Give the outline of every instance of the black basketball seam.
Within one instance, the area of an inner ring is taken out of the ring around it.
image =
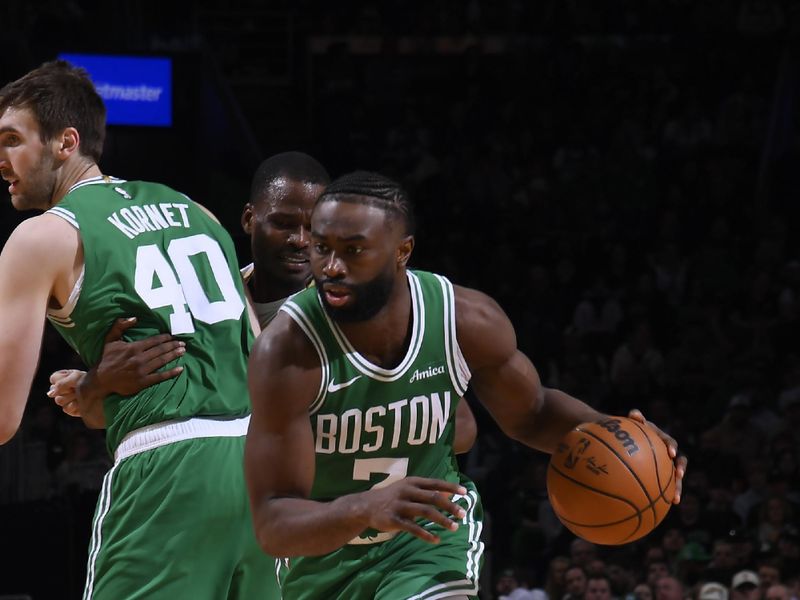
[[[668,504],[672,503],[671,499],[668,500],[664,498],[664,493],[674,478],[675,471],[674,464],[670,473],[670,477],[665,486],[662,489],[660,481],[660,473],[659,471],[655,448],[651,439],[647,432],[638,422],[631,420],[634,424],[643,434],[648,441],[652,454],[655,468],[659,491],[659,497],[665,500]]]
[[[623,497],[615,495],[591,486],[583,482],[577,480],[564,473],[551,463],[549,467],[553,469],[557,474],[574,483],[589,490],[602,495],[619,500],[627,504],[633,508],[635,513],[617,522],[607,523],[600,525],[584,525],[563,517],[559,514],[560,518],[574,525],[588,528],[595,527],[600,527],[622,523],[635,516],[638,517],[639,521],[635,530],[620,543],[624,542],[638,531],[642,523],[641,511],[633,502]]]
[[[565,518],[563,519],[570,523],[581,527],[590,528],[595,528],[604,527],[612,525],[617,525],[637,516],[634,514],[618,521],[594,525],[584,524]],[[637,507],[637,512],[642,512],[652,507],[654,503],[658,501],[661,498],[658,498],[647,505],[640,510]],[[613,497],[613,496],[602,491],[598,490],[599,493]],[[563,476],[563,474],[554,468],[559,474]],[[577,483],[581,482],[574,482]]]
[[[641,527],[641,512],[645,511],[653,506],[659,500],[663,499],[663,493],[657,498],[648,504],[640,510],[633,503],[628,501],[624,498],[618,497],[599,489],[595,489],[588,485],[574,479],[561,471],[551,463],[549,467],[559,475],[572,482],[603,495],[624,501],[631,505],[637,512],[618,521],[593,525],[580,523],[562,516],[556,511],[560,519],[575,526],[592,529],[621,524],[638,516],[640,522],[635,530],[625,539],[628,540],[638,532]],[[667,484],[668,487],[674,477],[674,470]],[[647,535],[653,531],[651,531],[643,535]],[[668,504],[672,504],[670,500]]]
[[[639,484],[646,497],[649,502],[649,505],[653,513],[654,523],[657,525],[658,520],[654,505],[654,501],[651,497],[643,483],[637,474],[627,463],[624,459],[612,446],[592,432],[578,428],[576,429],[580,432],[589,435],[607,447],[625,466]],[[661,494],[661,490],[659,488],[659,494]]]

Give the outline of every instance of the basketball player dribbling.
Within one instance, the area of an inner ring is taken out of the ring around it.
[[[414,219],[406,194],[396,182],[377,174],[358,172],[335,179],[317,201],[311,221],[311,269],[316,285],[290,298],[255,343],[248,370],[253,411],[245,449],[245,467],[257,537],[265,551],[288,559],[288,569],[282,576],[282,595],[287,600],[476,598],[482,556],[480,499],[472,483],[458,472],[452,451],[454,407],[469,385],[508,436],[547,453],[574,425],[602,418],[596,410],[560,391],[543,388],[532,364],[517,348],[514,328],[495,301],[478,291],[454,286],[444,277],[405,268],[414,246]],[[668,446],[681,479],[687,465],[674,440],[656,429]],[[644,422],[639,412],[630,415]]]

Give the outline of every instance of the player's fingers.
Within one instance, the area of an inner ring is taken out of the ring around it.
[[[419,489],[409,498],[415,502],[427,507],[425,516],[445,527],[450,528],[451,520],[435,509],[440,509],[460,520],[466,516],[465,510],[460,506],[449,499],[451,496],[449,492],[443,492],[439,490]],[[442,517],[442,519],[434,518],[429,515],[431,511]]]
[[[62,369],[54,372],[50,375],[49,380],[51,384],[55,384],[58,382],[70,377],[77,377],[78,380],[86,372],[81,370],[75,369]]]
[[[404,518],[400,516],[395,516],[393,520],[396,526],[396,529],[404,530],[429,543],[436,544],[440,543],[440,538],[434,534],[417,524],[414,520]]]
[[[144,387],[148,387],[155,384],[177,376],[185,369],[181,366],[178,366],[171,369],[161,372],[152,373],[143,378]]]
[[[631,409],[628,414],[628,418],[630,418],[644,424],[647,422],[642,412],[638,409]]]
[[[74,393],[72,394],[66,394],[58,395],[54,397],[54,402],[63,408],[72,402],[73,402],[77,399]]]
[[[688,458],[684,455],[680,455],[675,459],[676,479],[676,484],[675,495],[673,501],[674,504],[678,504],[681,498],[683,479],[685,475],[688,464]]]
[[[446,481],[437,479],[418,477],[407,477],[404,481],[420,489],[444,492],[451,494],[464,495],[467,493],[466,488],[456,483]]]
[[[172,338],[171,334],[159,334],[157,335],[142,339],[131,343],[131,347],[138,353],[145,353],[154,355],[158,354],[160,346],[169,345],[170,347],[178,342]]]
[[[136,317],[129,317],[127,318],[119,318],[115,320],[104,339],[104,343],[107,343],[119,340],[127,329],[133,326],[137,321]]]
[[[49,380],[51,384],[55,383],[62,378],[65,377],[68,372],[69,371],[65,369],[61,369],[63,370],[58,370],[54,372],[49,376]]]
[[[144,362],[145,372],[149,373],[165,365],[171,361],[185,354],[185,343],[181,341],[177,341],[173,340],[159,345],[151,349],[146,352],[142,353],[141,358]]]
[[[435,508],[433,505],[421,503],[410,503],[409,508],[415,518],[422,518],[435,523],[446,529],[453,531],[457,530],[459,525],[457,521],[452,519],[445,514]],[[456,506],[453,510],[443,509],[454,515],[456,510],[461,510],[462,514],[456,515],[459,519],[463,518],[465,514],[463,510]]]
[[[66,414],[73,417],[80,417],[80,410],[77,401],[73,400],[62,407],[62,411]]]
[[[633,409],[628,413],[628,417],[640,423],[653,429],[664,442],[668,449],[669,456],[674,459],[677,457],[678,451],[678,445],[676,440],[664,432],[656,425],[653,422],[647,421],[642,412],[638,409]]]

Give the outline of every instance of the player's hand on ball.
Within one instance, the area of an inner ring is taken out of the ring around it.
[[[652,422],[646,420],[640,410],[633,409],[629,412],[628,417],[652,428],[664,442],[667,446],[670,457],[672,457],[675,463],[676,473],[676,480],[675,495],[672,503],[679,504],[682,490],[682,481],[685,474],[688,462],[688,458],[684,455],[678,453],[678,444],[676,440],[664,432]]]
[[[70,416],[77,417],[81,416],[79,405],[77,401],[77,388],[80,382],[86,374],[84,371],[75,369],[65,369],[56,371],[50,375],[50,380],[51,386],[47,394],[49,397],[53,398],[56,404],[62,408],[63,412]]]

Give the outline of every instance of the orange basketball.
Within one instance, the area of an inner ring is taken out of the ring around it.
[[[666,445],[652,429],[626,417],[610,417],[600,421],[581,424],[567,434],[559,443],[550,460],[547,475],[548,496],[556,514],[565,526],[579,537],[596,544],[615,545],[628,543],[647,535],[663,520],[670,508],[675,491],[676,473]]]

